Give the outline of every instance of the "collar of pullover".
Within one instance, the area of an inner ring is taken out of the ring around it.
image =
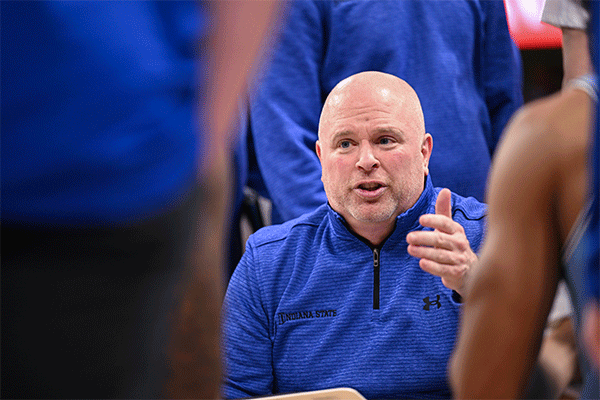
[[[432,212],[430,208],[434,201],[436,191],[428,174],[426,178],[424,189],[416,203],[408,210],[396,217],[396,224],[394,229],[390,236],[385,240],[381,246],[391,239],[400,237],[401,241],[405,239],[406,233],[413,230],[419,226],[419,217],[424,214]],[[351,232],[344,218],[337,212],[333,210],[328,203],[328,216],[336,234],[343,238],[357,238],[358,236]],[[366,242],[363,238],[359,238],[363,241]]]

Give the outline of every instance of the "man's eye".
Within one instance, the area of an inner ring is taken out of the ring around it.
[[[379,142],[380,144],[385,145],[390,144],[391,142],[390,138],[384,137],[385,138],[381,138]]]
[[[341,141],[339,146],[344,149],[349,148],[351,144],[350,141]]]

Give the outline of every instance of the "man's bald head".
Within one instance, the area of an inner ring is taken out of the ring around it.
[[[405,81],[393,75],[375,71],[365,71],[351,76],[339,82],[332,90],[325,101],[320,118],[318,131],[320,140],[323,129],[330,126],[332,117],[339,115],[341,109],[349,107],[360,109],[374,103],[393,104],[393,109],[403,114],[403,118],[409,123],[414,131],[425,134],[424,119],[420,101],[414,89]]]

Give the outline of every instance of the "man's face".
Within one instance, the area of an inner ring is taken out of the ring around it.
[[[414,205],[422,192],[432,145],[431,135],[425,133],[423,124],[419,120],[420,106],[415,107],[400,94],[394,93],[385,87],[377,88],[369,85],[352,89],[344,89],[339,96],[333,96],[323,113],[320,128],[320,138],[317,144],[317,153],[322,165],[322,179],[329,203],[356,230],[367,229],[374,226],[393,226],[396,217]]]

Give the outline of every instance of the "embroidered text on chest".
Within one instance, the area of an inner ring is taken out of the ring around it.
[[[288,313],[278,313],[276,318],[279,325],[280,325],[288,321],[303,319],[335,317],[337,316],[337,310],[317,310],[313,311],[300,311]]]

